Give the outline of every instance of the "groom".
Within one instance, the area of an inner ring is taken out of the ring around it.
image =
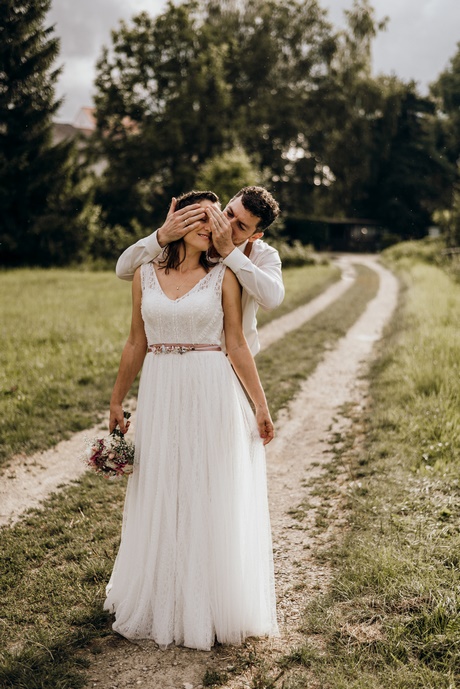
[[[250,186],[242,189],[230,200],[223,212],[215,206],[211,206],[210,213],[213,246],[223,263],[234,272],[243,289],[242,294],[243,328],[246,339],[253,355],[257,354],[260,349],[257,331],[256,314],[259,306],[266,310],[271,310],[280,305],[284,297],[284,288],[281,272],[281,261],[277,251],[261,240],[265,231],[279,215],[279,206],[271,194],[264,187]],[[154,259],[168,243],[178,240],[193,229],[197,229],[205,214],[202,207],[197,204],[186,207],[178,211],[174,210],[177,199],[173,198],[165,223],[157,230],[128,248],[119,258],[116,268],[116,274],[121,279],[132,280],[135,270],[141,265]]]

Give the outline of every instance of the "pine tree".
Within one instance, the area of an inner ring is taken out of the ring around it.
[[[54,86],[60,70],[52,68],[59,51],[59,40],[53,36],[53,27],[45,27],[45,20],[52,0],[2,0],[0,4],[0,263],[4,265],[33,264],[47,264],[65,261],[75,242],[69,242],[69,235],[76,230],[64,221],[61,228],[56,221],[57,209],[68,186],[70,144],[52,145],[52,118],[61,104],[55,99]]]

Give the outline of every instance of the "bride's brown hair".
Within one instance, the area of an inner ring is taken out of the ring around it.
[[[180,247],[185,245],[182,238],[166,245],[162,257],[159,262],[159,266],[168,274],[169,270],[178,268],[185,258],[184,252],[184,258],[180,261]],[[219,197],[213,191],[197,191],[193,190],[182,195],[177,198],[175,209],[176,211],[193,204],[198,203],[203,200],[209,200],[213,203],[220,203]],[[202,252],[199,261],[200,265],[208,272],[213,264],[207,258],[206,252]]]

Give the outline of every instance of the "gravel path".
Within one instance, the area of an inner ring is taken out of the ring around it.
[[[47,451],[36,453],[30,456],[18,455],[12,458],[4,469],[0,471],[0,526],[14,524],[27,509],[38,506],[51,493],[62,487],[65,483],[79,478],[86,469],[80,458],[85,447],[85,439],[107,434],[107,423],[103,423],[75,434],[68,440],[63,441]],[[342,279],[335,283],[315,299],[305,305],[270,323],[259,331],[262,350],[290,331],[299,327],[329,305],[348,289],[355,277],[352,261],[360,258],[340,257],[337,262],[342,271]],[[132,412],[135,408],[135,403],[133,399],[127,406]],[[129,432],[131,438],[134,433],[134,422]]]

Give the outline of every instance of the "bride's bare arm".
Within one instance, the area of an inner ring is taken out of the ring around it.
[[[224,313],[224,328],[227,353],[234,369],[254,404],[256,417],[260,435],[266,445],[274,438],[274,430],[267,403],[254,360],[243,334],[242,323],[241,288],[234,274],[228,268],[224,275],[222,292],[223,296],[222,300]]]
[[[147,348],[147,343],[141,311],[141,286],[140,269],[137,269],[134,276],[132,288],[132,316],[130,332],[122,353],[118,374],[111,396],[109,429],[111,433],[118,424],[123,434],[127,429],[123,416],[122,403],[141,367],[145,357]]]

